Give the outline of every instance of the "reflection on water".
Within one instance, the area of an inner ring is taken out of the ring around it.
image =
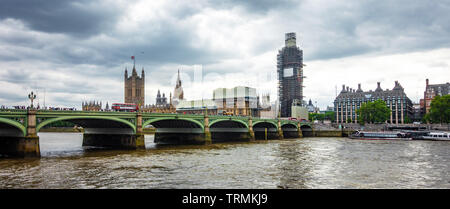
[[[146,149],[134,151],[127,150],[121,151],[82,147],[82,135],[78,133],[40,133],[40,144],[42,159],[0,159],[0,188],[450,188],[450,151],[450,143],[443,141],[391,141],[353,140],[345,138],[312,138],[260,141],[249,143],[225,143],[208,145],[158,146],[153,143],[153,136],[146,136]]]

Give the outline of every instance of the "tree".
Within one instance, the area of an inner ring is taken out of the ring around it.
[[[446,95],[442,96],[436,95],[431,102],[430,108],[430,112],[425,116],[430,121],[433,123],[450,123],[450,95]]]
[[[404,123],[408,124],[411,123],[412,123],[412,121],[406,114],[404,118]]]
[[[334,111],[328,111],[326,112],[325,113],[325,120],[330,120],[331,122],[335,122],[336,118],[336,115]]]
[[[361,124],[368,123],[382,123],[389,119],[390,114],[390,110],[386,105],[384,101],[379,99],[375,101],[362,104],[360,108],[357,111],[358,116],[359,120],[358,120]]]

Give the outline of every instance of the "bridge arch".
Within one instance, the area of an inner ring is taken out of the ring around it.
[[[296,124],[286,123],[287,124],[283,124],[281,125],[282,129],[285,128],[296,128],[297,130],[297,125]]]
[[[283,137],[286,138],[298,138],[298,129],[296,124],[290,123],[286,123],[282,125],[281,124],[281,128],[283,132]]]
[[[209,125],[209,127],[211,127],[215,124],[222,123],[228,121],[243,125],[244,126],[248,129],[248,127],[249,129],[248,124],[241,120],[235,119],[219,119],[212,121]]]
[[[302,132],[303,137],[309,137],[313,136],[313,130],[311,126],[307,124],[304,124],[300,126],[300,128]]]
[[[26,136],[26,130],[25,126],[24,126],[20,123],[17,121],[12,120],[7,118],[1,118],[0,116],[0,126],[1,128],[1,124],[6,124],[6,126],[13,127],[19,129],[16,131],[20,131],[20,134],[23,134],[21,135]]]
[[[128,127],[132,129],[135,134],[136,132],[136,127],[134,124],[127,120],[115,117],[105,116],[62,116],[64,117],[60,117],[49,119],[48,119],[38,124],[36,128],[36,132],[39,132],[40,129],[45,126],[54,122],[61,121],[66,121],[81,120],[85,119],[86,120],[103,120],[119,122],[119,124],[123,124]]]
[[[211,134],[211,138],[212,142],[238,141],[245,141],[250,140],[252,136],[251,136],[249,131],[248,124],[242,120],[230,118],[224,119],[217,119],[211,122],[209,126]]]
[[[204,125],[201,122],[194,119],[188,118],[180,118],[164,117],[162,118],[156,118],[145,121],[142,126],[144,127],[148,125],[153,124],[159,121],[168,121],[172,120],[177,121],[185,121],[193,123],[199,126],[199,128],[204,129]]]
[[[154,142],[158,144],[203,144],[205,143],[203,135],[204,135],[204,125],[199,121],[192,118],[186,118],[164,117],[158,118],[152,118],[148,120],[143,122],[143,127],[144,127],[150,124],[154,126],[156,130],[154,137]]]
[[[298,128],[297,124],[295,123],[283,123],[285,124],[281,124],[282,129],[283,128],[288,128],[286,127],[293,128]]]
[[[279,138],[278,133],[278,126],[276,122],[270,121],[255,121],[257,122],[253,123],[253,130],[255,134],[255,139],[258,140],[273,139],[277,139]],[[267,133],[266,131],[267,129]]]
[[[278,128],[278,126],[276,122],[270,121],[257,121],[253,123],[253,127],[257,126],[258,124],[261,125],[266,124],[270,124],[274,126],[274,128]]]

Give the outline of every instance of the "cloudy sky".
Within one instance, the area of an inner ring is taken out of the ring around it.
[[[27,94],[31,91],[37,92],[39,104],[50,106],[81,107],[81,101],[97,100],[105,102],[123,102],[123,74],[125,68],[133,68],[131,56],[135,54],[138,73],[144,68],[146,76],[146,104],[154,104],[157,89],[168,94],[174,90],[177,69],[181,71],[185,98],[190,99],[212,98],[212,89],[220,87],[232,87],[240,85],[255,87],[259,93],[270,93],[272,102],[277,98],[276,55],[284,44],[284,33],[291,32],[297,33],[297,43],[303,51],[305,66],[304,96],[323,108],[332,104],[336,93],[342,88],[342,84],[355,88],[361,82],[363,90],[374,90],[379,80],[383,89],[392,89],[397,79],[404,88],[408,96],[416,103],[423,95],[426,77],[433,84],[450,82],[450,1],[395,0],[335,1],[311,0],[299,1],[283,0],[273,1],[263,0],[181,1],[163,0],[81,0],[75,1],[53,0],[1,0],[0,8],[0,105],[24,105],[28,103]]]

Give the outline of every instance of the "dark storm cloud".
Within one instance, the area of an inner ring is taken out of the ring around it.
[[[18,19],[24,21],[31,29],[51,33],[63,33],[83,37],[93,35],[101,32],[115,22],[118,14],[120,14],[118,8],[114,8],[113,5],[107,5],[99,1],[83,0],[72,1],[66,0],[2,0],[0,8],[0,19],[11,18]]]

